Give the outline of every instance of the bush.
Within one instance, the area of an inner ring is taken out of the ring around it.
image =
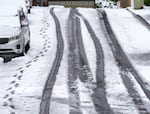
[[[144,0],[144,4],[148,6],[150,6],[150,0]]]

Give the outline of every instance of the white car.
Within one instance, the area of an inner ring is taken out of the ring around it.
[[[0,57],[2,57],[4,58],[4,62],[7,62],[11,60],[11,58],[18,56],[23,56],[28,50],[30,46],[30,32],[28,22],[25,17],[24,13],[23,13],[22,9],[12,8],[8,7],[10,8],[5,7],[5,8],[0,7],[0,41]]]
[[[32,12],[31,11],[31,8],[32,7],[31,3],[32,5],[31,0],[24,0],[25,2],[28,13]]]
[[[0,0],[0,7],[6,6],[7,7],[19,7],[23,8],[23,10],[26,16],[28,12],[28,11],[25,1],[26,0]]]

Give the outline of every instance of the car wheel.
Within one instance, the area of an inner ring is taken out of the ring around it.
[[[4,63],[6,63],[10,61],[11,61],[12,58],[8,56],[4,56],[3,60],[4,58]]]
[[[28,13],[31,13],[31,9],[28,9]]]
[[[25,49],[25,53],[27,53],[30,47],[30,41],[26,44]]]
[[[22,52],[18,55],[23,56],[25,55],[25,46],[23,44],[23,47]]]

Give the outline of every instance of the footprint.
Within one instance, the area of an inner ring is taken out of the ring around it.
[[[45,42],[44,45],[45,47],[47,44],[47,42]]]
[[[7,94],[2,98],[6,98],[10,96]]]
[[[44,28],[43,26],[40,30],[40,32],[42,32]]]
[[[19,87],[19,86],[18,82],[16,85],[15,83],[15,87]]]
[[[9,83],[12,84],[13,84],[17,81],[13,81],[11,82]]]
[[[28,61],[26,64],[26,65],[31,63],[33,61]]]
[[[45,50],[46,48],[46,46],[44,46],[42,50]]]
[[[32,61],[35,62],[40,59],[36,59]]]
[[[13,105],[8,106],[13,109],[15,109],[15,106]]]
[[[12,87],[11,87],[6,90],[7,91],[8,91],[12,89]]]
[[[28,112],[31,110],[26,110]]]
[[[44,21],[45,23],[46,21],[46,17]]]
[[[43,57],[44,55],[45,54],[40,55]]]
[[[35,57],[35,58],[32,59],[36,59],[40,57],[38,56]]]
[[[39,54],[39,55],[44,53],[42,52],[42,50]]]
[[[4,101],[3,106],[8,106],[8,104],[9,103],[5,102]]]
[[[15,91],[14,90],[9,93],[14,94],[15,94]]]
[[[20,73],[23,73],[24,71],[25,70],[20,70]]]
[[[13,100],[13,98],[9,98],[8,101],[12,102]]]
[[[19,77],[18,75],[18,80],[21,80],[22,76],[21,74]]]
[[[27,68],[31,66],[31,64],[29,64],[25,66]]]
[[[49,50],[44,50],[46,52]]]
[[[15,114],[15,112],[11,112],[10,114]]]
[[[21,67],[16,70],[20,70],[24,68],[22,67]]]
[[[14,75],[12,76],[15,77],[18,75],[16,74]]]

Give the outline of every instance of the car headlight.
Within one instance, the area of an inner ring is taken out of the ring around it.
[[[20,35],[17,36],[11,37],[10,36],[9,41],[11,41],[16,40],[20,38]]]

